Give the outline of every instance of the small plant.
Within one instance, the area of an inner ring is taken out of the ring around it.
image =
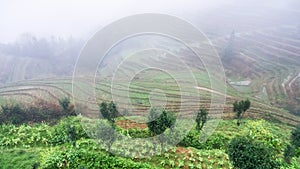
[[[196,128],[199,132],[203,127],[204,125],[207,121],[207,117],[208,113],[206,109],[201,109],[197,112],[196,113],[196,120],[195,118],[196,124]]]
[[[240,126],[241,122],[242,115],[250,108],[251,103],[248,99],[246,100],[244,102],[244,100],[237,102],[236,100],[233,104],[233,111],[236,112],[237,120],[237,126]]]

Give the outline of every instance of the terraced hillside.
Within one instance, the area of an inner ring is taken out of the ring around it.
[[[278,27],[270,28],[245,32],[232,33],[230,36],[215,39],[214,42],[221,54],[226,71],[227,78],[234,88],[240,92],[246,93],[262,101],[271,105],[285,108],[295,114],[299,114],[300,109],[299,104],[299,99],[300,93],[299,89],[300,79],[300,36],[299,27],[295,26],[282,26]],[[236,84],[236,82],[240,82],[242,81],[251,83],[249,84]],[[230,56],[228,53],[229,50]]]
[[[0,98],[4,104],[3,100],[11,99],[23,102],[32,102],[34,99],[51,100],[56,103],[59,98],[67,96],[71,97],[72,89],[71,78],[53,79],[48,79],[26,81],[10,84],[5,86],[1,86],[0,91]],[[252,118],[262,118],[281,121],[288,124],[294,125],[300,122],[300,118],[289,113],[288,111],[271,106],[267,104],[261,103],[259,99],[253,98],[251,109],[245,115]],[[145,97],[149,96],[149,92],[144,86],[150,86],[150,84],[145,82],[140,81],[130,87],[130,93],[133,105],[139,108],[133,110],[140,110],[133,112],[127,112],[130,114],[123,114],[126,115],[137,115],[144,116],[147,109],[149,109],[149,103]],[[82,79],[82,83],[74,85],[74,90],[82,93],[82,97],[89,96],[90,104],[95,104],[95,99],[93,93],[87,93],[85,88],[93,86],[93,82],[86,79]],[[233,91],[233,92],[226,96],[226,102],[224,112],[221,118],[230,118],[234,117],[232,110],[232,104],[235,100],[243,98],[235,94],[233,89],[229,89]],[[98,116],[98,110],[90,108],[86,102],[82,101],[85,106],[78,106],[77,111],[87,116]],[[209,91],[204,87],[199,89],[204,97],[201,98],[200,103],[201,107],[210,108],[210,101],[208,95],[213,91]],[[179,96],[171,87],[165,88],[161,85],[163,91],[174,98],[178,98]],[[173,102],[168,100],[167,106],[176,110],[178,107],[178,102]],[[108,84],[101,83],[99,89],[103,90],[107,89]],[[116,85],[114,90],[121,91],[124,88],[120,85]],[[122,107],[122,103],[117,102],[121,111],[125,112],[126,107]],[[151,100],[161,102],[156,97],[152,97]],[[212,109],[218,109],[219,105],[212,105]],[[135,102],[137,98],[142,102]],[[97,98],[98,102],[104,98]],[[84,114],[88,111],[91,114]],[[76,98],[80,103],[80,98]],[[187,111],[187,115],[192,112]],[[124,95],[124,92],[119,93]],[[214,116],[211,113],[210,116]]]

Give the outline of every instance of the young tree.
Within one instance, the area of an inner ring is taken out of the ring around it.
[[[107,119],[113,126],[115,123],[115,119],[118,115],[119,111],[118,113],[117,107],[115,103],[111,101],[108,105],[106,102],[102,102],[100,105],[100,112],[102,115],[104,119]]]
[[[196,128],[199,132],[203,127],[204,125],[207,121],[207,117],[208,113],[206,109],[201,109],[197,112],[196,113],[196,120],[195,118],[196,124]]]
[[[235,101],[233,104],[233,111],[236,112],[237,120],[237,126],[240,126],[242,115],[250,108],[251,104],[251,102],[247,99],[248,100],[243,101],[245,100],[238,101],[240,102]]]
[[[110,116],[109,121],[113,123],[115,123],[115,119],[118,115],[119,112],[118,112],[116,104],[112,101],[111,101],[108,106],[108,109],[110,113]]]
[[[102,114],[103,118],[107,120],[109,122],[110,126],[108,125],[100,126],[99,135],[103,141],[107,146],[108,147],[108,151],[110,151],[111,147],[114,142],[116,138],[115,129],[115,119],[118,115],[119,112],[118,112],[116,104],[112,101],[108,104],[106,102],[102,102],[100,105],[100,113]]]
[[[174,113],[167,111],[164,109],[162,109],[152,108],[149,113],[147,125],[150,131],[155,135],[159,135],[158,137],[161,144],[161,150],[163,150],[163,148],[164,138],[162,133],[167,129],[170,128],[171,130],[176,121],[176,117],[175,117]]]

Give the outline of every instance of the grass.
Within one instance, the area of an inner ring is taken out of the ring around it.
[[[0,168],[3,169],[8,169],[19,168],[21,167],[25,169],[32,169],[34,165],[34,164],[38,163],[39,159],[39,153],[44,149],[39,147],[40,148],[29,148],[31,149],[16,148],[4,150],[0,150]]]

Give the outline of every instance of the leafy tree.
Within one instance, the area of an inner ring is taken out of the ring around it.
[[[115,123],[115,119],[118,115],[119,112],[118,112],[116,104],[112,101],[111,101],[108,106],[108,109],[110,113],[109,120],[110,122]]]
[[[115,122],[115,119],[118,115],[119,112],[118,112],[116,104],[112,101],[108,104],[106,102],[102,102],[100,105],[100,113],[102,114],[103,118],[108,120],[113,126]]]
[[[247,98],[247,100],[236,101],[233,103],[233,111],[236,112],[237,120],[237,126],[240,126],[241,122],[242,115],[250,108],[251,103]]]
[[[115,131],[115,118],[118,116],[119,112],[118,112],[116,104],[112,101],[108,104],[106,102],[102,102],[100,105],[100,113],[102,114],[103,118],[107,120],[110,124],[111,126],[105,126],[100,127],[100,130],[99,130],[101,138],[107,146],[108,147],[108,151],[110,151],[110,149],[116,138]]]
[[[150,131],[155,135],[159,135],[159,142],[160,140],[162,151],[163,149],[164,138],[162,134],[165,130],[169,128],[172,129],[172,128],[176,121],[176,117],[175,117],[174,113],[168,111],[164,109],[162,109],[152,108],[149,113],[147,125]]]
[[[279,168],[280,166],[278,162],[276,160],[275,156],[272,156],[277,153],[272,149],[266,146],[262,143],[261,142],[257,142],[254,140],[243,136],[240,136],[233,138],[228,147],[227,152],[228,156],[234,167],[241,169],[272,169]]]
[[[199,131],[202,129],[204,125],[207,121],[207,117],[208,113],[206,109],[200,109],[196,114],[196,120],[195,118],[196,124],[196,129]]]
[[[108,106],[106,102],[102,102],[100,105],[100,112],[103,118],[105,119],[109,119],[109,113]]]

